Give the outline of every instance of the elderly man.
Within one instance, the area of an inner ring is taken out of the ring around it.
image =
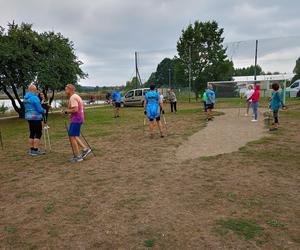
[[[24,97],[25,115],[25,119],[28,121],[29,125],[30,134],[29,139],[30,150],[29,153],[31,156],[39,156],[45,154],[45,153],[40,151],[39,148],[40,141],[42,134],[42,124],[43,114],[47,112],[42,108],[40,101],[36,94],[37,90],[36,86],[32,85],[28,85],[28,91]]]
[[[70,114],[70,122],[71,120],[68,130],[68,135],[70,139],[71,145],[73,152],[73,158],[71,158],[71,162],[73,162],[73,163],[82,161],[90,152],[91,154],[91,149],[86,146],[79,138],[80,134],[80,130],[82,125],[84,121],[84,105],[82,100],[80,96],[75,93],[76,90],[74,85],[70,84],[69,84],[65,86],[65,91],[68,97],[70,98],[68,104],[68,109],[63,112],[66,114]],[[79,147],[79,146],[83,149],[81,153]]]
[[[214,90],[213,92],[213,87],[212,85],[208,85],[207,88],[206,92],[207,98],[206,102],[207,108],[207,120],[210,121],[213,119],[212,110],[214,109],[214,105],[216,97]]]
[[[115,109],[114,116],[114,118],[116,118],[120,117],[120,112],[119,112],[121,105],[121,98],[122,98],[119,87],[117,85],[116,88],[114,92],[112,94],[112,101],[114,105]]]

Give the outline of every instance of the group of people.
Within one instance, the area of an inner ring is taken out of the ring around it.
[[[241,98],[246,97],[246,111],[245,116],[249,115],[250,108],[252,107],[253,111],[253,115],[252,122],[258,122],[258,112],[260,96],[260,83],[258,82],[253,85],[252,84],[248,85],[247,91],[245,93]],[[279,91],[280,87],[278,82],[272,84],[272,94],[270,98],[270,108],[273,113],[273,117],[274,121],[272,125],[274,125],[269,129],[272,131],[277,130],[279,126],[279,118],[278,114],[281,107],[284,109],[286,108],[283,102],[282,96]],[[212,111],[214,109],[214,105],[216,100],[216,95],[213,89],[213,85],[208,85],[203,94],[202,99],[204,108],[204,112],[207,113],[207,120],[209,121],[213,120]]]
[[[47,116],[49,108],[49,104],[45,103],[45,99],[42,94],[37,95],[37,89],[35,85],[29,85],[27,93],[24,97],[25,113],[25,118],[28,122],[29,126],[29,144],[30,148],[29,153],[32,156],[38,156],[46,154],[39,149],[40,141],[42,136],[43,130],[43,122],[45,123],[44,127],[47,122]],[[83,160],[90,152],[91,154],[91,149],[80,140],[80,130],[82,125],[84,121],[84,104],[80,96],[75,93],[75,86],[71,84],[67,84],[65,88],[66,93],[70,99],[69,100],[67,109],[63,110],[62,115],[70,115],[70,123],[67,129],[68,134],[73,153],[73,157],[71,158],[71,162],[79,162]],[[82,149],[80,152],[80,147]],[[48,126],[45,128],[49,128]]]
[[[273,119],[274,121],[270,130],[273,131],[277,130],[279,126],[279,112],[280,108],[286,109],[285,108],[285,107],[281,93],[279,92],[280,86],[278,82],[276,82],[272,84],[272,92],[271,96],[269,100],[270,101],[269,108],[272,110],[273,114]],[[246,111],[245,116],[249,116],[249,111],[252,105],[253,111],[253,117],[252,122],[257,122],[258,120],[258,111],[260,96],[260,84],[258,83],[253,86],[252,84],[249,85],[247,91],[245,92],[246,104]]]
[[[29,154],[32,156],[39,156],[46,153],[39,149],[39,146],[43,131],[43,127],[50,128],[47,124],[47,119],[50,106],[43,92],[37,95],[37,89],[35,85],[29,85],[28,91],[24,97],[25,114],[25,118],[28,122],[30,131],[29,140],[30,149]],[[70,115],[70,125],[66,127],[73,153],[73,157],[71,158],[71,162],[80,162],[91,153],[91,148],[80,140],[80,132],[84,119],[84,104],[80,96],[76,92],[75,86],[71,84],[67,84],[64,91],[69,98],[67,108],[62,112],[64,116]],[[155,89],[155,85],[151,83],[150,90],[144,95],[144,115],[149,119],[149,128],[150,136],[153,137],[155,121],[159,129],[161,138],[164,138],[164,128],[161,122],[161,115],[165,115],[162,93],[158,93]],[[253,110],[253,117],[252,122],[258,122],[258,110],[260,95],[260,85],[255,83],[255,86],[249,85],[245,94],[246,102],[246,111],[245,116],[249,116],[249,111],[252,106]],[[279,123],[278,113],[280,108],[284,106],[281,95],[279,92],[279,84],[275,82],[272,86],[273,91],[270,100],[270,107],[273,112],[274,123],[271,130],[277,130]],[[208,85],[203,95],[203,100],[204,110],[207,114],[207,121],[213,120],[213,116],[212,112],[216,100],[216,96],[212,85]],[[119,110],[121,106],[121,94],[118,86],[112,95],[112,100],[115,107],[115,111],[114,118],[120,117]],[[171,105],[171,112],[177,112],[177,100],[174,92],[171,88],[168,92]]]

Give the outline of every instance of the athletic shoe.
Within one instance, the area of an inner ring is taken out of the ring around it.
[[[35,151],[36,150],[31,150],[31,151],[30,155],[33,156],[38,156],[45,155],[45,152],[43,152],[39,150]]]
[[[45,126],[42,128],[46,129],[50,129],[51,128],[47,125],[43,125]]]
[[[252,119],[251,122],[258,122],[258,120],[256,119]]]
[[[269,131],[277,131],[279,129],[277,128],[270,128]]]
[[[71,163],[75,163],[83,161],[83,158],[80,156],[75,157],[77,156],[75,156],[71,158],[70,161]]]
[[[249,114],[245,114],[245,117],[249,116],[247,115]]]
[[[89,148],[85,148],[87,149],[83,149],[81,155],[82,158],[84,159],[93,151]]]
[[[164,138],[164,135],[162,134],[159,136],[162,138]]]

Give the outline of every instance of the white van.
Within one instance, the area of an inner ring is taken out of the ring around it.
[[[297,94],[300,90],[300,80],[296,80],[295,82],[288,87],[287,86],[286,91],[287,95],[289,95],[291,97],[297,97]]]
[[[144,95],[151,89],[147,88],[142,88],[138,89],[134,89],[127,92],[121,100],[121,105],[122,107],[127,106],[143,106],[144,104]]]

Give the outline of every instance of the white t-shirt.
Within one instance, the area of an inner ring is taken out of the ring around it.
[[[245,95],[247,99],[247,100],[253,95],[254,91],[253,89],[249,90],[249,88],[245,93]],[[251,100],[250,99],[250,101],[251,101]]]
[[[163,94],[160,94],[160,101],[163,102],[164,98]]]

